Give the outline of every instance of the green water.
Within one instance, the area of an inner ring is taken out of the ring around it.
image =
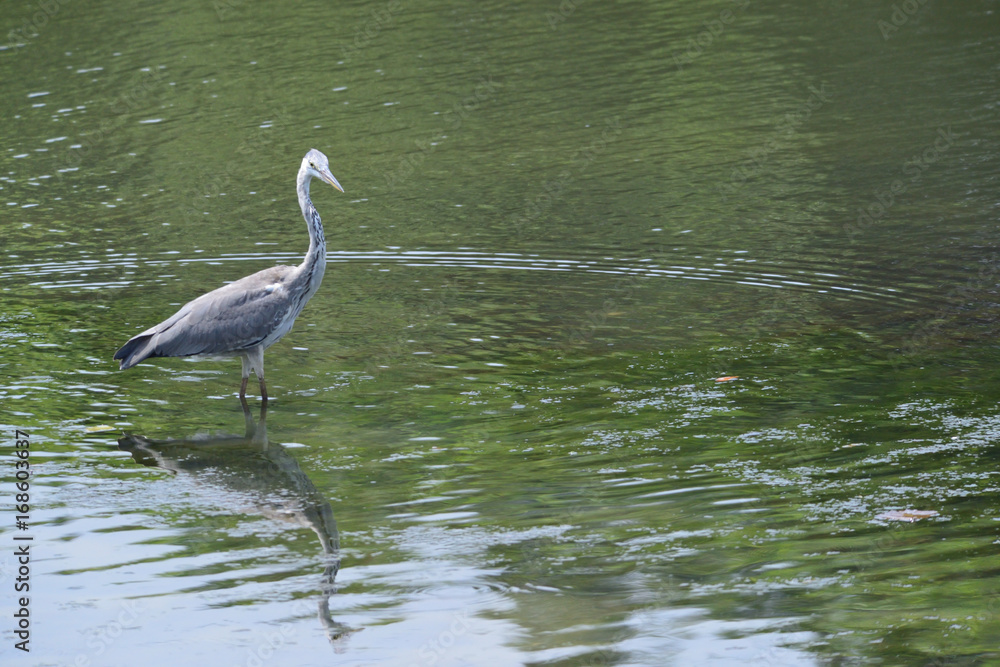
[[[998,323],[998,23],[994,3],[565,2],[390,2],[287,5],[246,0],[92,3],[7,3],[0,26],[0,137],[0,460],[0,659],[6,665],[173,665],[181,653],[192,664],[247,665],[979,665],[999,662]],[[292,187],[299,160],[310,147],[324,151],[347,194],[313,185],[331,251],[324,284],[286,337],[266,353],[269,409],[238,402],[239,363],[158,359],[121,373],[111,356],[122,343],[202,293],[269,265],[298,263],[309,242]],[[31,653],[15,650],[15,535],[32,535]],[[14,528],[15,430],[30,432],[32,448],[30,531]]]

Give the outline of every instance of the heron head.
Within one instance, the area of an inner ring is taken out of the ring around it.
[[[312,148],[303,159],[302,166],[310,177],[318,178],[331,185],[343,193],[342,187],[330,171],[328,158],[321,151]]]

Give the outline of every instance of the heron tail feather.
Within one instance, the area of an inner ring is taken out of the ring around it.
[[[154,334],[140,334],[130,340],[116,352],[113,358],[120,361],[120,370],[125,370],[139,363],[152,355],[154,351],[154,347],[151,340]]]

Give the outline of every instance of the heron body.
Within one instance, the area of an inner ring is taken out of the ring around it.
[[[258,378],[262,399],[267,400],[262,353],[291,329],[295,319],[321,284],[326,264],[326,246],[322,222],[309,196],[311,178],[319,178],[343,192],[342,188],[330,171],[327,156],[312,148],[303,159],[297,176],[297,190],[300,207],[309,229],[310,243],[304,262],[297,266],[276,266],[263,270],[207,293],[185,304],[173,316],[133,337],[113,357],[120,362],[120,369],[125,370],[150,357],[183,357],[210,358],[239,356],[242,361],[242,382],[239,397],[244,398],[251,369]]]

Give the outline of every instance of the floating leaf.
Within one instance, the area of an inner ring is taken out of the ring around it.
[[[837,451],[843,449],[858,447],[865,446],[867,443],[849,443],[838,447],[834,447],[833,451]]]
[[[879,515],[875,518],[898,521],[914,522],[919,520],[938,516],[939,512],[931,510],[919,510],[907,509],[905,510],[892,510]]]

